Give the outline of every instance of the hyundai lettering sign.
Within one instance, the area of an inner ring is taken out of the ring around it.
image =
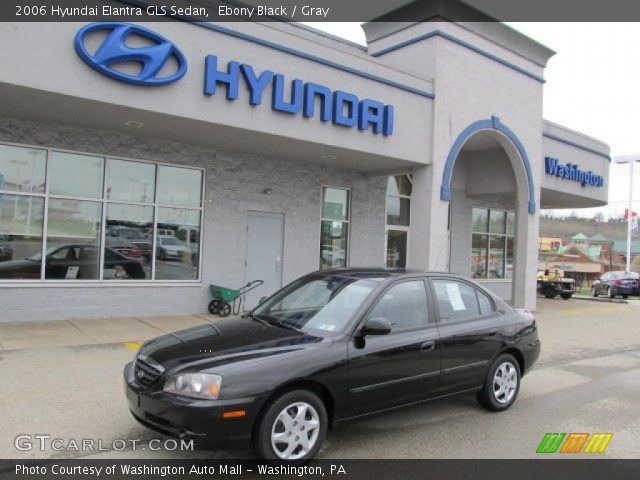
[[[216,55],[209,55],[205,58],[204,95],[209,96],[216,95],[220,89],[224,89],[226,98],[233,101],[238,100],[240,83],[244,84],[249,91],[248,103],[253,106],[261,105],[264,100],[268,101],[272,110],[306,118],[318,117],[322,121],[345,127],[355,127],[363,131],[370,129],[374,134],[392,135],[394,122],[394,107],[372,99],[360,99],[352,93],[332,89],[320,84],[297,79],[289,80],[282,74],[267,70],[256,72],[251,65],[233,61],[220,66]],[[187,60],[178,47],[164,37],[146,28],[132,24],[115,22],[101,22],[87,25],[79,30],[75,38],[75,49],[79,57],[89,66],[102,74],[119,81],[138,86],[163,86],[177,81],[184,76],[187,70]],[[86,37],[93,32],[106,31],[107,35],[95,52],[91,53],[85,44]],[[118,65],[127,62],[136,62],[142,66],[136,75],[125,73],[117,69]],[[133,47],[126,43],[129,36],[140,36],[150,42],[151,46]],[[178,68],[169,74],[159,75],[172,57]],[[265,99],[264,92],[270,86],[271,94],[269,100]]]

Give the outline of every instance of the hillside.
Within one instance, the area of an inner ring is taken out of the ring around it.
[[[569,241],[574,234],[582,233],[589,237],[599,233],[611,239],[622,240],[626,238],[627,226],[626,222],[619,221],[611,222],[604,222],[586,218],[562,218],[540,217],[540,236],[551,237],[560,237],[565,241]]]

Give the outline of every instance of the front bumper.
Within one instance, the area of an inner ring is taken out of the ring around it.
[[[134,418],[144,426],[169,436],[186,440],[193,440],[196,446],[206,448],[242,448],[247,446],[250,442],[254,424],[262,405],[262,400],[255,398],[248,398],[236,400],[200,400],[178,396],[161,391],[146,391],[135,383],[133,372],[133,361],[124,367],[125,391],[129,408]],[[244,410],[247,415],[240,417],[224,418],[223,413]]]

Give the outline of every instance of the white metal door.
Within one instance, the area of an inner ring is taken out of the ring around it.
[[[247,293],[244,301],[245,309],[251,309],[257,305],[261,297],[271,295],[282,286],[282,268],[283,232],[284,220],[283,215],[253,212],[247,214],[247,243],[245,276],[246,281],[263,280],[263,285]]]

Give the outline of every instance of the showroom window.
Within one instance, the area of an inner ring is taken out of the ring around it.
[[[200,237],[203,210],[202,206],[203,170],[63,151],[0,144],[0,280],[36,280],[77,281],[98,280],[112,281],[169,280],[178,281],[199,279]]]
[[[348,189],[329,187],[322,187],[321,237],[320,242],[320,269],[345,267],[347,265],[348,257],[349,224],[350,216],[350,190]]]
[[[386,208],[386,266],[390,268],[403,268],[407,266],[407,255],[409,238],[410,216],[410,205],[412,189],[412,179],[410,175],[390,176],[387,183]]]
[[[476,208],[472,209],[472,233],[471,274],[472,278],[488,279],[497,278],[512,278],[513,270],[514,237],[515,231],[515,213],[510,211]]]

